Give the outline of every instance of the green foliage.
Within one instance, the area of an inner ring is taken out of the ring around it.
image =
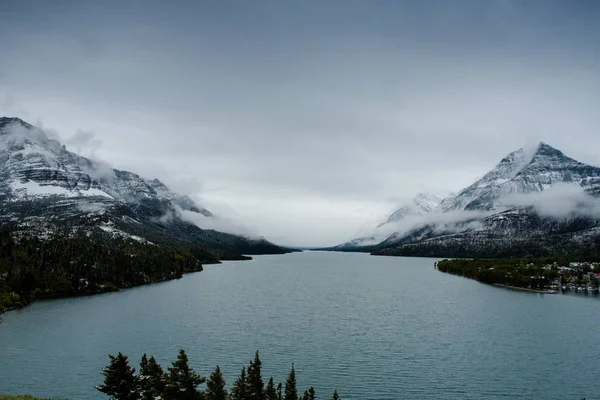
[[[202,271],[202,263],[212,263],[219,262],[215,255],[202,248],[193,246],[185,247],[177,247],[144,243],[129,239],[115,238],[105,233],[73,232],[59,232],[46,239],[22,235],[17,232],[0,231],[0,311],[25,306],[36,298],[47,298],[100,293],[154,282],[180,278],[184,272]]]
[[[146,354],[144,354],[140,365],[139,388],[142,400],[153,400],[164,392],[165,387],[164,371],[152,355],[148,361]]]
[[[264,385],[261,374],[261,362],[259,357],[259,353],[260,352],[256,351],[254,360],[250,362],[247,370],[246,385],[246,400],[265,400]]]
[[[129,365],[128,358],[121,353],[116,356],[109,355],[110,360],[110,364],[102,370],[102,374],[105,378],[103,384],[96,387],[96,389],[108,395],[111,399],[120,400],[137,400],[141,398],[139,392],[138,379],[135,373],[135,369]]]
[[[165,378],[165,384],[164,397],[170,400],[191,400],[204,399],[203,395],[196,387],[205,382],[206,378],[199,375],[189,367],[187,355],[183,349],[180,349],[176,361],[172,362],[172,367],[169,368]]]
[[[206,387],[205,400],[227,400],[228,395],[226,388],[226,384],[219,366],[217,364],[215,371],[211,374],[206,383]]]
[[[316,399],[316,395],[314,387],[311,386],[308,390],[305,391],[301,399],[304,400],[314,400]]]
[[[285,383],[284,400],[298,400],[298,394],[296,386],[296,380],[294,364],[292,362],[292,366]]]
[[[247,393],[247,386],[246,369],[247,368],[243,367],[240,374],[238,378],[235,382],[231,391],[230,400],[245,400]]]
[[[285,384],[285,395],[282,395],[282,385],[280,381],[276,387],[272,376],[265,389],[262,378],[261,371],[262,364],[260,360],[258,351],[248,367],[243,367],[239,376],[235,382],[229,395],[226,389],[226,384],[219,365],[207,380],[195,372],[189,367],[188,358],[184,350],[180,349],[178,356],[166,373],[153,357],[148,358],[146,354],[142,356],[139,375],[135,375],[135,369],[130,367],[126,356],[120,353],[116,356],[110,355],[110,364],[104,368],[102,373],[105,377],[104,384],[97,387],[99,391],[107,394],[111,399],[120,400],[147,400],[161,398],[165,400],[248,400],[253,399],[276,400],[316,400],[316,390],[312,387],[305,391],[303,397],[298,397],[294,364],[292,366]],[[206,391],[202,392],[197,387],[206,382]],[[335,390],[333,399],[340,399]]]
[[[340,397],[337,391],[338,390],[334,390],[332,397],[332,400],[340,400]]]
[[[267,386],[265,390],[265,399],[268,400],[278,400],[278,396],[274,383],[273,377],[271,377],[268,382]]]
[[[582,275],[590,271],[589,265],[582,265],[572,271],[568,270],[559,271],[558,266],[567,266],[574,261],[582,261],[566,257],[555,257],[549,258],[481,259],[461,259],[443,260],[436,263],[436,268],[440,271],[466,277],[490,284],[499,284],[517,287],[541,290],[548,286],[553,281],[559,278],[564,281],[576,278],[581,279]]]

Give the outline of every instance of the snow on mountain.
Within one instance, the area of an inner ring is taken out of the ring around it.
[[[482,178],[459,192],[456,196],[444,199],[440,207],[442,211],[459,210],[495,210],[501,207],[501,198],[518,193],[527,193],[543,191],[558,183],[570,183],[579,185],[590,193],[600,190],[600,168],[587,165],[568,157],[558,150],[543,142],[538,145],[533,154],[529,155],[522,149],[511,153],[501,160],[499,164]]]
[[[265,252],[280,252],[284,250],[262,239],[249,239],[213,230],[218,218],[186,196],[174,193],[158,179],[145,179],[132,172],[114,169],[103,163],[88,159],[69,151],[59,142],[46,136],[43,131],[17,118],[2,117],[0,121],[0,223],[35,225],[65,223],[76,225],[85,225],[120,231],[133,237],[140,237],[152,241],[199,243],[226,248],[233,246],[248,253],[255,251],[257,242]],[[210,226],[203,230],[192,221],[210,221]],[[187,214],[185,220],[181,216],[182,212]]]
[[[443,198],[439,195],[428,193],[420,193],[388,216],[386,220],[380,224],[369,234],[334,247],[336,249],[349,249],[359,247],[372,246],[382,242],[391,236],[399,234],[398,230],[399,226],[404,223],[410,228],[413,224],[418,222],[422,217],[436,210],[439,206]]]
[[[472,257],[523,255],[534,254],[550,254],[557,251],[587,253],[600,252],[600,241],[595,239],[589,244],[577,240],[588,240],[596,234],[600,235],[600,200],[594,196],[600,193],[600,168],[585,164],[568,157],[558,150],[542,142],[530,154],[522,149],[510,153],[491,171],[482,178],[453,196],[443,200],[438,210],[427,218],[426,222],[402,234],[393,234],[378,245],[377,254]]]
[[[380,224],[379,227],[387,224],[399,222],[409,216],[423,216],[437,209],[440,205],[443,199],[442,197],[436,194],[426,193],[420,193],[407,204],[402,206],[391,214],[384,223]]]

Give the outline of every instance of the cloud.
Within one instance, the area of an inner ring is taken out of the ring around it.
[[[389,210],[397,199],[425,191],[458,191],[489,170],[507,153],[523,146],[524,142],[548,141],[580,161],[599,165],[600,101],[597,48],[597,8],[592,1],[575,6],[568,2],[385,2],[343,1],[294,3],[263,1],[236,5],[193,3],[171,8],[165,2],[149,1],[140,9],[132,3],[104,6],[91,2],[68,1],[46,6],[25,0],[13,5],[14,16],[0,26],[2,65],[0,69],[0,93],[18,93],[18,104],[31,122],[39,117],[60,132],[75,132],[83,127],[98,135],[75,134],[71,146],[117,167],[147,176],[156,176],[176,191],[231,205],[246,225],[258,228],[263,235],[299,245],[334,244]]]
[[[113,167],[109,164],[105,162],[96,160],[88,160],[80,159],[80,166],[83,172],[87,173],[90,177],[101,182],[107,182],[111,183],[115,178],[115,171]]]
[[[579,185],[571,183],[557,183],[543,191],[524,194],[515,194],[509,195],[500,200],[505,206],[522,207],[527,207],[532,206],[540,215],[561,218],[572,216],[574,214],[596,218],[600,218],[600,199],[589,194]]]
[[[68,147],[72,148],[78,154],[82,156],[90,158],[94,158],[96,152],[102,145],[102,140],[97,138],[96,134],[91,131],[88,131],[79,129],[71,136],[63,139],[63,143]]]
[[[249,228],[242,226],[234,221],[230,220],[226,217],[222,217],[215,215],[208,217],[192,211],[179,209],[178,212],[181,218],[186,221],[193,223],[202,229],[209,230],[213,230],[221,232],[244,236],[250,238],[255,238],[259,236]]]

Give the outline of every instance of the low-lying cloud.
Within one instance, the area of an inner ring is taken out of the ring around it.
[[[513,194],[505,196],[497,201],[497,206],[494,210],[484,211],[475,211],[455,210],[446,212],[436,211],[423,215],[410,214],[398,221],[386,223],[374,228],[363,230],[358,236],[371,239],[363,241],[362,245],[376,244],[390,238],[390,240],[399,239],[422,228],[429,228],[427,233],[435,235],[470,230],[475,230],[482,227],[482,220],[486,217],[513,208],[526,208],[533,207],[533,210],[541,216],[561,219],[576,216],[595,218],[600,218],[600,199],[589,194],[580,186],[574,183],[557,183],[545,190],[538,192]]]
[[[537,213],[543,216],[547,216],[559,218],[564,218],[574,214],[596,218],[600,218],[600,199],[589,194],[580,185],[573,183],[556,183],[544,191],[529,193],[508,195],[501,200],[501,203],[508,207],[528,207],[533,206]]]

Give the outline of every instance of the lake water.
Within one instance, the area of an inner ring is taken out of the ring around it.
[[[106,399],[93,388],[103,380],[100,372],[110,353],[123,352],[137,364],[143,353],[154,354],[164,366],[176,357],[177,349],[184,347],[195,370],[207,375],[220,363],[229,385],[258,348],[261,352],[264,374],[283,381],[293,360],[296,367],[300,391],[314,384],[319,399],[328,399],[336,387],[344,399],[577,399],[600,399],[600,303],[598,297],[547,295],[509,291],[433,270],[433,259],[375,257],[362,254],[307,252],[274,256],[259,256],[248,262],[232,262],[206,267],[204,272],[187,275],[182,279],[98,296],[38,302],[25,309],[0,315],[0,392],[66,397],[70,399]]]

